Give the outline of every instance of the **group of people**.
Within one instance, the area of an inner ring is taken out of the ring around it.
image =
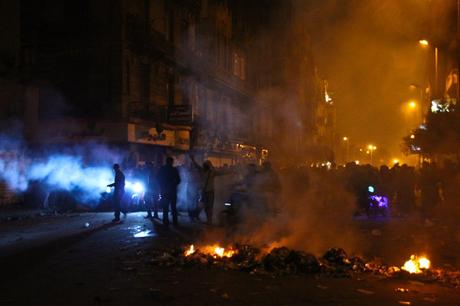
[[[158,217],[158,204],[161,204],[163,211],[163,224],[169,225],[169,208],[171,208],[172,217],[174,226],[178,224],[178,216],[176,204],[177,202],[177,187],[181,181],[179,173],[176,167],[174,167],[174,159],[171,157],[167,157],[165,165],[160,168],[157,173],[154,173],[153,168],[149,176],[147,196],[148,213],[147,217],[151,217],[152,208],[153,208],[155,217]],[[122,211],[122,201],[125,190],[125,177],[118,164],[114,164],[113,167],[115,174],[115,179],[113,183],[108,185],[108,187],[114,187],[113,197],[114,217],[113,222],[120,222],[120,214]]]
[[[138,169],[138,175],[146,184],[144,199],[147,212],[146,218],[159,218],[159,209],[163,211],[162,218],[163,224],[170,225],[169,215],[171,212],[173,225],[178,225],[178,201],[182,204],[193,222],[199,221],[200,214],[204,212],[207,224],[214,224],[214,203],[216,196],[216,178],[220,176],[228,176],[228,184],[226,192],[227,196],[232,193],[232,188],[237,184],[244,185],[244,189],[251,197],[251,201],[263,203],[266,207],[264,209],[272,212],[276,211],[274,198],[278,198],[281,186],[279,177],[272,168],[269,162],[265,162],[261,167],[251,164],[230,167],[226,166],[219,168],[215,168],[210,160],[206,160],[201,164],[196,161],[193,155],[189,155],[190,164],[175,167],[173,157],[167,157],[164,165],[159,167],[152,162],[147,162],[143,168]],[[108,187],[114,187],[113,196],[114,222],[120,221],[120,213],[124,213],[122,202],[124,193],[125,177],[117,163],[113,167],[115,174],[115,181]]]
[[[432,163],[423,163],[420,168],[396,164],[390,167],[384,165],[378,168],[370,165],[358,165],[354,163],[350,163],[343,167],[321,168],[299,168],[295,170],[289,170],[291,176],[296,172],[297,180],[305,182],[305,187],[309,188],[308,184],[310,180],[310,185],[318,183],[311,181],[314,179],[324,185],[335,186],[336,190],[340,188],[345,190],[355,198],[359,215],[369,213],[369,203],[370,189],[373,194],[386,197],[389,203],[389,211],[392,215],[407,216],[418,213],[425,219],[431,219],[439,207],[446,203],[454,202],[456,195],[455,185],[458,180],[460,172],[457,164],[447,163],[442,166]]]
[[[169,212],[171,212],[173,225],[178,225],[178,211],[177,207],[178,197],[178,187],[181,182],[181,176],[178,168],[174,166],[174,161],[173,157],[167,157],[164,165],[158,168],[151,162],[147,164],[144,170],[145,174],[147,189],[144,197],[147,210],[146,218],[159,218],[158,212],[161,206],[162,212],[162,220],[164,225],[170,225]],[[201,166],[197,162],[192,154],[189,158],[201,177],[198,192],[198,197],[191,200],[196,202],[197,205],[191,205],[195,208],[189,210],[190,217],[197,219],[202,210],[204,210],[207,218],[206,222],[212,225],[213,219],[214,195],[214,180],[216,176],[225,174],[225,171],[219,171],[214,168],[211,162],[207,160]],[[125,177],[118,164],[114,164],[115,179],[114,183],[108,185],[108,187],[114,187],[113,198],[114,216],[115,214],[114,222],[120,221],[120,214],[123,210],[121,204],[124,193],[125,181]]]
[[[459,167],[450,164],[440,168],[435,164],[424,163],[419,170],[406,165],[382,166],[378,168],[369,165],[357,165],[351,162],[345,166],[330,169],[320,168],[281,168],[280,175],[288,186],[287,193],[290,185],[294,186],[292,192],[314,188],[318,190],[339,187],[353,195],[356,201],[358,212],[368,213],[369,205],[369,186],[377,194],[388,199],[392,215],[409,215],[417,211],[427,220],[433,216],[435,208],[445,201],[456,197],[455,180],[460,175]],[[160,207],[163,213],[162,217],[164,225],[169,225],[169,215],[171,211],[173,225],[178,225],[178,187],[182,180],[181,199],[186,202],[186,209],[192,221],[199,220],[200,213],[204,211],[207,223],[213,224],[214,200],[216,196],[215,178],[221,175],[231,175],[230,181],[244,185],[251,202],[259,202],[265,211],[277,212],[280,208],[281,185],[279,176],[271,167],[270,163],[266,162],[261,167],[251,164],[241,167],[225,167],[216,169],[208,159],[200,165],[191,154],[188,166],[175,167],[173,157],[167,157],[165,165],[157,167],[152,163],[148,163],[144,170],[147,183],[145,202],[147,209],[147,218],[158,218]],[[114,187],[113,202],[115,213],[115,222],[120,220],[121,204],[124,192],[125,179],[119,165],[114,164],[115,181],[108,186]],[[318,189],[314,184],[324,186]],[[314,177],[317,181],[313,182]]]

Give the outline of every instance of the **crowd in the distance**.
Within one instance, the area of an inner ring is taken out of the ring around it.
[[[354,163],[349,163],[345,166],[312,168],[308,167],[295,169],[296,175],[301,177],[306,182],[311,176],[322,177],[322,184],[339,184],[352,194],[356,200],[358,214],[369,214],[370,203],[369,198],[372,194],[386,197],[388,201],[387,214],[394,216],[403,216],[418,215],[428,220],[434,217],[439,209],[451,207],[457,198],[457,188],[459,180],[459,165],[446,160],[441,166],[435,163],[423,163],[420,168],[396,164],[390,167],[384,165],[378,168],[370,165],[358,165]],[[292,169],[287,171],[292,172]]]

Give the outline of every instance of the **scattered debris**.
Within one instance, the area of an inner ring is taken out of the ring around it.
[[[363,289],[357,289],[356,291],[367,295],[371,295],[375,293],[374,292],[369,290]]]
[[[398,301],[399,304],[404,305],[411,305],[411,302],[409,301]]]
[[[323,290],[327,290],[329,288],[327,286],[321,285],[316,285],[316,287]]]
[[[425,301],[432,302],[432,303],[436,302],[436,299],[433,297],[424,297],[423,300]]]
[[[398,267],[385,265],[380,259],[369,260],[356,256],[349,256],[342,248],[332,248],[328,250],[320,257],[301,251],[294,250],[284,247],[274,248],[267,252],[249,245],[235,245],[225,249],[218,246],[208,246],[202,247],[194,245],[184,249],[180,248],[153,252],[149,261],[152,265],[163,267],[185,268],[192,267],[242,271],[255,275],[279,276],[283,275],[308,274],[324,274],[335,277],[357,277],[361,273],[369,273],[381,277],[403,279],[415,285],[423,285],[430,282],[437,282],[456,287],[460,287],[460,271],[444,269],[423,269],[421,273],[413,274]],[[396,288],[396,292],[404,293],[410,291],[405,288]],[[358,289],[359,292],[366,294],[371,291],[363,289]],[[317,285],[321,289],[325,289]]]

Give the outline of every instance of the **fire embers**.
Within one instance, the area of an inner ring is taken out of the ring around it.
[[[460,287],[460,271],[442,269],[431,269],[429,260],[424,257],[411,256],[410,260],[401,268],[394,266],[389,266],[378,260],[366,260],[357,256],[348,256],[344,250],[339,248],[332,248],[326,251],[324,255],[319,257],[300,251],[292,250],[284,247],[261,249],[246,245],[237,245],[225,248],[218,245],[200,246],[191,245],[184,249],[175,249],[164,252],[155,251],[149,262],[157,266],[180,268],[192,267],[242,271],[248,272],[252,274],[259,274],[275,276],[294,274],[305,274],[320,273],[335,277],[352,277],[357,274],[365,273],[371,275],[428,282],[436,281],[451,286]]]
[[[411,255],[410,259],[404,263],[404,265],[400,268],[412,274],[419,274],[426,270],[430,268],[431,264],[430,260],[425,257],[419,257],[415,255]]]
[[[231,248],[226,249],[217,245],[210,246],[206,246],[200,249],[195,249],[195,247],[193,244],[183,253],[186,257],[190,256],[196,253],[197,252],[202,253],[206,255],[209,255],[215,258],[224,258],[222,257],[230,258],[234,256],[237,252],[237,251]]]
[[[285,247],[274,248],[268,252],[264,252],[260,249],[252,247],[248,245],[237,245],[233,247],[225,248],[216,245],[197,247],[192,245],[181,251],[177,250],[170,252],[157,253],[151,261],[153,263],[160,266],[197,266],[216,267],[231,270],[237,270],[260,274],[282,275],[291,274],[305,274],[316,273],[341,274],[356,271],[365,271],[364,262],[358,258],[349,258],[342,249],[330,249],[322,258],[318,259],[314,255],[301,251],[292,250]]]

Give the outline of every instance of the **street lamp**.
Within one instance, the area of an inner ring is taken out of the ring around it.
[[[419,40],[419,44],[423,46],[428,46],[429,44],[430,43],[426,40],[424,39],[420,39],[422,40]]]
[[[437,47],[433,45],[434,49],[434,62],[435,74],[433,90],[435,95],[437,96],[438,90],[438,49]],[[421,39],[420,41],[419,39],[419,44],[423,47],[427,47],[431,45],[429,41],[425,39]]]
[[[368,150],[370,155],[370,164],[374,163],[373,162],[373,152],[378,148],[375,145],[369,144],[367,147]]]
[[[348,160],[349,152],[349,138],[346,136],[345,135],[342,139],[345,144],[346,148],[345,159],[345,164]]]
[[[418,111],[416,110],[419,109],[417,116],[420,116],[420,119],[418,119],[417,120],[417,125],[423,123],[423,113],[422,102],[418,103],[417,101],[411,100],[412,101],[408,101],[406,105],[405,103],[406,109],[403,111],[407,114],[406,115],[407,124],[411,124],[410,121],[413,121],[409,118],[413,116],[410,115],[410,114]],[[418,122],[418,120],[420,120],[420,122]],[[412,117],[414,118],[416,118],[416,117]]]

